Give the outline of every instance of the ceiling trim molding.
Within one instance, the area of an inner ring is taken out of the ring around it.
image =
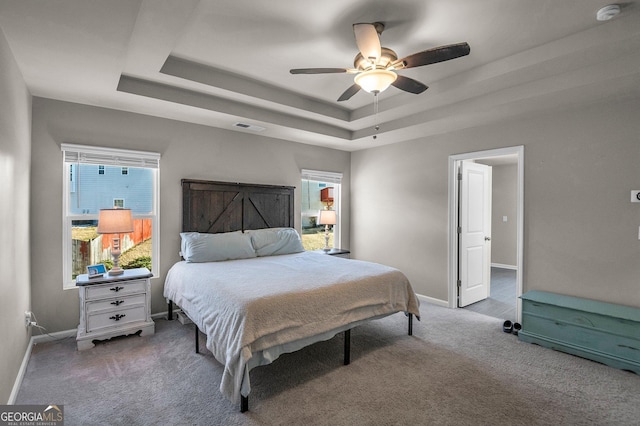
[[[314,120],[299,117],[225,98],[209,94],[126,75],[121,75],[117,87],[117,91],[180,104],[207,110],[226,115],[231,123],[240,120],[251,120],[266,127],[279,126],[310,132],[344,140],[351,140],[353,132],[347,129]]]
[[[310,112],[318,115],[335,119],[345,122],[351,121],[351,111],[343,107],[300,95],[299,93],[224,70],[170,55],[160,69],[160,73],[195,82],[254,98],[285,106]]]

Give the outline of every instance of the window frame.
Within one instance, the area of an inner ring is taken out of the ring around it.
[[[76,288],[75,281],[72,277],[72,222],[80,220],[98,220],[98,214],[73,214],[69,212],[70,191],[71,185],[75,185],[75,179],[70,179],[71,174],[70,167],[75,165],[74,170],[77,175],[79,171],[78,164],[106,165],[124,167],[132,167],[153,169],[153,184],[152,211],[147,214],[135,214],[133,219],[152,219],[152,269],[155,276],[160,276],[161,272],[159,268],[160,260],[160,153],[71,144],[61,144],[61,150],[63,154],[63,203],[62,221],[63,239],[62,243],[63,259],[63,289],[69,289]]]
[[[334,201],[334,209],[336,212],[336,224],[333,228],[333,242],[334,248],[341,248],[342,244],[341,238],[342,230],[342,181],[343,173],[306,169],[301,169],[301,180],[308,180],[318,182],[335,184],[334,189]],[[301,217],[302,215],[302,207],[301,209]]]

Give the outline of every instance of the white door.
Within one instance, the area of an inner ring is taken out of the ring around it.
[[[459,208],[459,264],[458,275],[459,283],[458,292],[459,299],[458,304],[460,308],[487,298],[490,290],[491,237],[491,200],[492,170],[490,166],[463,160],[460,167],[461,180],[459,193],[460,197]]]

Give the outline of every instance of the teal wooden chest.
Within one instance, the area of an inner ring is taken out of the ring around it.
[[[617,368],[634,372],[640,375],[640,309],[636,308],[540,291],[530,291],[521,296],[522,302],[522,329],[518,335],[520,340],[536,344],[596,361]]]

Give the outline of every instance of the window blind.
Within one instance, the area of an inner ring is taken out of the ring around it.
[[[334,172],[320,171],[305,169],[301,169],[301,175],[302,179],[331,183],[341,184],[343,173]]]
[[[64,162],[77,164],[78,163],[101,165],[108,165],[128,167],[137,167],[159,169],[160,153],[108,148],[69,144],[61,144],[61,148],[64,156]]]

